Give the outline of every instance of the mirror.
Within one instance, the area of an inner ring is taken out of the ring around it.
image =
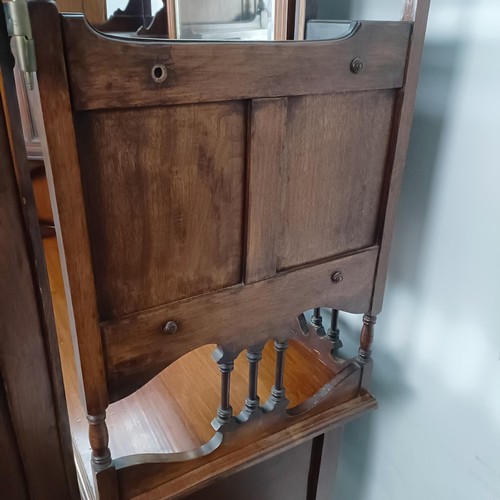
[[[230,40],[235,41],[252,40],[286,40],[288,6],[289,0],[127,0],[89,0],[58,0],[59,11],[77,12],[83,11],[87,19],[97,30],[118,35],[134,37],[148,37],[190,40]]]
[[[231,40],[235,41],[248,40],[276,40],[274,27],[275,21],[275,5],[273,0],[214,0],[210,2],[195,0],[176,0],[175,5],[177,38],[181,39],[212,40]]]
[[[399,20],[406,4],[412,4],[414,0],[56,0],[61,12],[83,12],[90,23],[100,31],[128,37],[147,37],[205,41],[254,41],[335,39],[347,36],[355,24],[345,21],[358,20]]]
[[[404,9],[412,6],[417,0],[55,0],[61,12],[83,12],[87,20],[99,31],[127,37],[147,37],[205,41],[249,41],[312,40],[341,38],[349,33],[347,23],[339,25],[337,21],[378,20],[401,20]]]

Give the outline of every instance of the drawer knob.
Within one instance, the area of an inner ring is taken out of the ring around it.
[[[343,281],[343,275],[341,271],[336,271],[332,274],[331,279],[334,284],[337,284]]]
[[[353,59],[350,65],[350,69],[352,73],[357,74],[361,72],[363,70],[364,66],[364,62],[358,57],[354,59]]]
[[[163,332],[170,335],[176,333],[178,329],[178,326],[176,322],[172,320],[169,320],[163,327]]]

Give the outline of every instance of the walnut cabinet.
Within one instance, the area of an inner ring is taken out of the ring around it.
[[[344,423],[377,405],[369,391],[375,318],[381,309],[393,226],[407,147],[429,1],[408,1],[401,22],[354,21],[346,35],[332,40],[273,42],[189,42],[168,40],[123,38],[94,30],[82,16],[60,14],[54,4],[35,0],[29,7],[37,64],[36,81],[40,107],[36,110],[58,238],[44,240],[44,257],[49,273],[53,304],[75,457],[81,491],[88,498],[114,499],[215,498],[329,498]],[[337,318],[344,312],[361,314],[359,352],[352,358],[343,353]]]

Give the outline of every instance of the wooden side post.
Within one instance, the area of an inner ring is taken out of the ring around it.
[[[108,399],[95,289],[93,280],[88,279],[93,273],[75,133],[66,71],[59,13],[55,4],[51,2],[37,1],[29,4],[29,9],[37,61],[37,77],[41,109],[35,109],[35,116],[40,133],[61,261],[77,368],[84,400],[88,415],[90,443],[93,451],[92,464],[96,475],[104,469],[114,471],[109,450],[105,415]],[[98,479],[101,499],[112,499],[117,492],[114,473],[107,472],[105,481]]]

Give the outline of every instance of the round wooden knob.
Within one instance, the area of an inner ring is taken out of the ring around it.
[[[337,271],[332,274],[331,279],[334,284],[337,284],[343,281],[343,276],[341,271]]]
[[[170,320],[165,324],[163,328],[163,332],[170,335],[176,333],[178,329],[178,326],[176,322],[172,320]]]
[[[357,74],[361,72],[363,70],[364,66],[364,62],[358,57],[354,59],[353,59],[350,65],[350,68],[353,73]]]

